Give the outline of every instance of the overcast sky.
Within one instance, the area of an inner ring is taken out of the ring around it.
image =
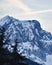
[[[52,0],[0,0],[0,18],[5,17],[3,16],[9,15],[14,17],[18,19],[34,19],[38,20],[41,24],[42,28],[52,33]]]

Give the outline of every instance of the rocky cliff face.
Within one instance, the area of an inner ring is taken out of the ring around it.
[[[0,23],[3,22],[0,28],[1,29],[3,27],[5,29],[3,42],[3,46],[1,46],[5,49],[6,49],[11,53],[13,53],[15,45],[17,44],[17,47],[16,52],[22,55],[23,56],[24,56],[29,59],[33,61],[33,62],[37,62],[42,64],[42,63],[46,62],[46,55],[48,54],[52,54],[52,49],[51,51],[52,47],[52,37],[51,33],[48,32],[42,29],[40,23],[36,20],[18,20],[12,17],[8,16],[5,17],[0,20]]]

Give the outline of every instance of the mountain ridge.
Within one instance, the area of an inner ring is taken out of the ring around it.
[[[40,23],[36,20],[19,20],[9,16],[6,16],[0,20],[0,22],[5,22],[1,27],[1,28],[4,27],[5,28],[4,37],[5,35],[3,42],[6,44],[3,44],[3,48],[7,48],[9,52],[10,51],[12,53],[16,43],[15,42],[16,39],[19,43],[17,46],[17,50],[16,51],[23,56],[25,56],[27,58],[40,63],[43,62],[41,63],[46,62],[46,54],[52,54],[52,50],[51,52],[52,46],[52,37],[51,33],[47,32],[41,28],[41,27]]]

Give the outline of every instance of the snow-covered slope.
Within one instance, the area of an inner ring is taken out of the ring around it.
[[[23,56],[24,56],[29,59],[33,61],[35,61],[42,64],[42,63],[46,62],[46,55],[51,54],[52,54],[52,37],[51,33],[48,32],[42,29],[40,23],[36,20],[18,20],[12,17],[8,16],[5,17],[0,20],[0,23],[2,23],[1,26],[5,28],[4,37],[3,44],[3,48],[6,48],[7,49],[12,53],[17,42],[17,50],[16,51]]]

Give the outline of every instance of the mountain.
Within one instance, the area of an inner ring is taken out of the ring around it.
[[[0,19],[0,23],[3,23],[1,24],[0,25],[0,32],[2,29],[3,27],[4,29],[5,30],[3,34],[4,34],[3,43],[3,44],[2,48],[6,49],[11,53],[13,53],[15,45],[17,46],[16,52],[20,54],[22,56],[23,56],[28,59],[33,60],[31,61],[36,62],[42,64],[46,62],[46,55],[51,54],[52,54],[52,34],[51,33],[46,31],[42,29],[40,23],[36,20],[19,20],[9,16],[5,16],[4,18]],[[1,32],[0,33],[1,35]]]

